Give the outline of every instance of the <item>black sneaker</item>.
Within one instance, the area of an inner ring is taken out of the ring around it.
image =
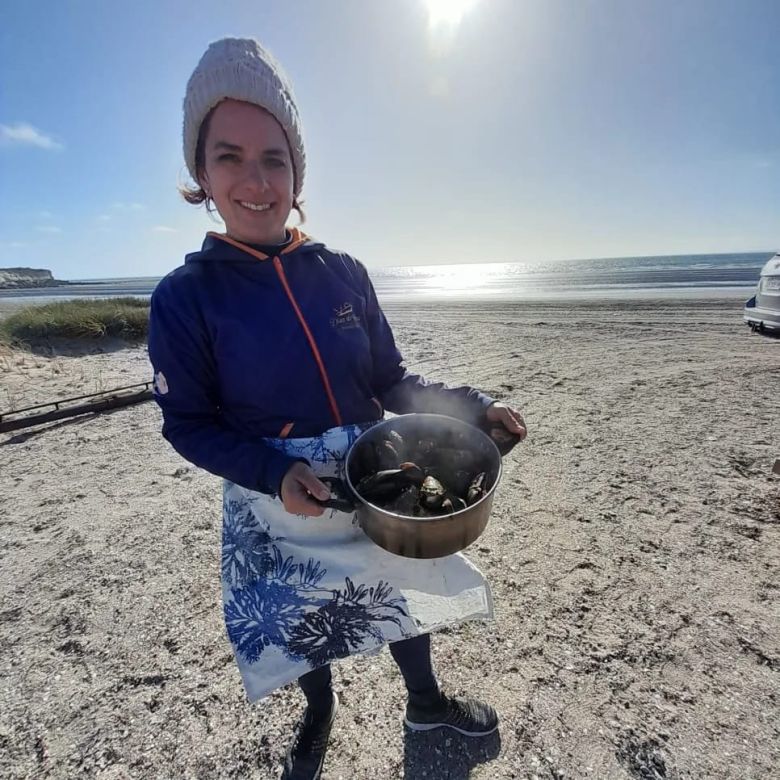
[[[498,717],[496,712],[490,705],[471,698],[451,698],[442,694],[441,699],[435,705],[424,707],[407,704],[405,721],[407,727],[415,731],[425,731],[443,727],[452,729],[466,736],[475,737],[485,736],[494,732],[498,726]]]
[[[338,698],[334,692],[332,706],[329,712],[314,715],[307,706],[302,720],[298,725],[296,735],[287,753],[281,780],[319,780],[327,749],[329,736],[338,710]]]

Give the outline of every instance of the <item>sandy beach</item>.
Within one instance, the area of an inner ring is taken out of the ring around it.
[[[540,778],[539,780],[767,779],[780,767],[780,479],[770,473],[780,449],[780,340],[752,335],[741,321],[741,300],[680,302],[391,305],[385,308],[409,367],[431,378],[473,385],[524,410],[530,437],[508,457],[487,532],[466,552],[492,583],[497,619],[434,635],[435,665],[447,692],[477,694],[497,707],[502,722],[497,736],[470,741],[449,733],[407,734],[402,726],[404,688],[389,653],[337,663],[334,680],[342,702],[324,769],[324,780]],[[159,435],[161,416],[154,402],[0,435],[0,775],[4,778],[275,778],[304,698],[292,685],[254,706],[247,704],[222,624],[219,583],[221,480],[184,462]],[[150,373],[143,347],[50,356],[0,350],[0,410],[146,381]]]

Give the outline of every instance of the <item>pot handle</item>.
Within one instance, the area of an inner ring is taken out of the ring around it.
[[[311,495],[311,499],[321,507],[349,513],[356,511],[358,507],[357,502],[351,497],[349,489],[343,480],[332,477],[319,477],[320,481],[326,484],[331,489],[331,498],[323,500],[318,499]]]
[[[502,457],[507,455],[521,440],[520,436],[509,431],[505,427],[499,423],[486,422],[480,427],[493,441],[496,445]]]

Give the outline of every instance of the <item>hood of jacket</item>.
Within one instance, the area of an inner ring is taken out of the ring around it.
[[[201,250],[186,255],[184,264],[209,263],[213,262],[226,263],[255,263],[259,260],[271,260],[272,256],[263,254],[251,246],[235,240],[224,234],[209,231],[204,240]],[[323,249],[326,245],[311,238],[297,228],[289,229],[291,241],[279,254],[288,255],[294,252],[298,254],[315,253]]]

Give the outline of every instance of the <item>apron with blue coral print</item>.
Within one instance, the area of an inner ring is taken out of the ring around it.
[[[377,653],[384,645],[473,619],[492,619],[493,609],[489,585],[480,571],[461,554],[426,560],[402,558],[375,545],[358,526],[355,514],[328,509],[320,518],[287,513],[278,497],[255,492],[225,480],[223,508],[222,573],[224,618],[249,701],[255,701],[317,667],[351,655]],[[345,453],[369,424],[338,427],[312,438],[264,439],[267,444],[291,456],[305,458],[317,476],[343,478]]]

